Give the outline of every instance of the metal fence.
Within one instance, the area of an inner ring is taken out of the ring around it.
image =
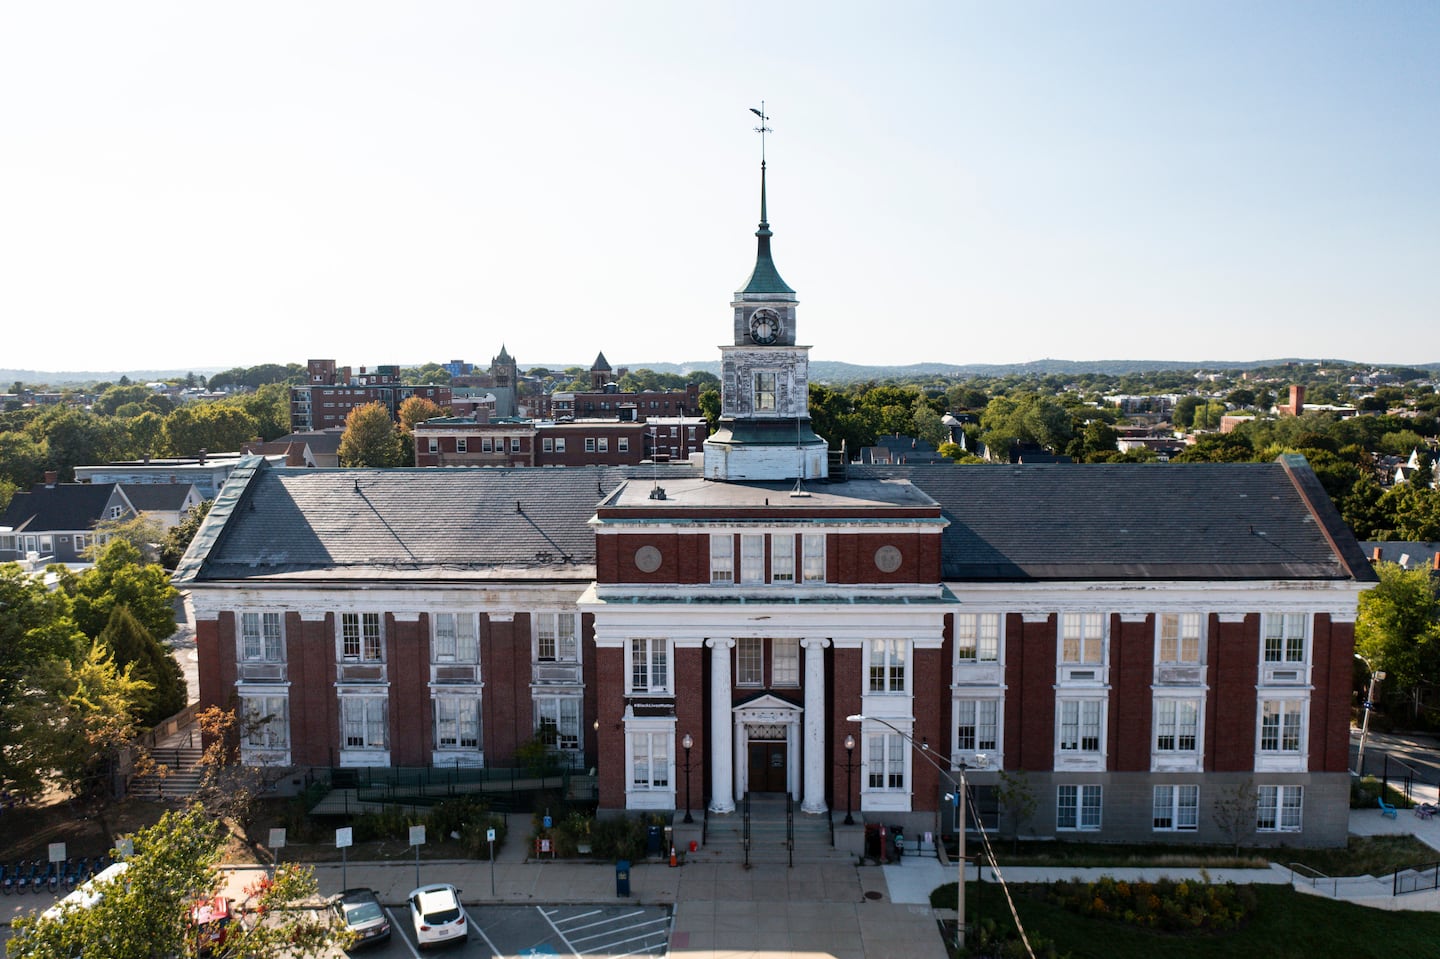
[[[583,788],[589,780],[566,768],[539,773],[531,769],[457,766],[450,767],[332,767],[321,778],[328,778],[330,791],[311,811],[316,814],[349,814],[393,806],[415,808],[432,806],[447,799],[469,797],[484,800],[496,811],[506,811],[517,808],[537,793],[556,792],[566,799],[582,802],[593,800],[593,789]],[[577,788],[588,795],[575,795]]]
[[[1440,887],[1440,861],[1395,872],[1393,879],[1393,895],[1432,890]]]

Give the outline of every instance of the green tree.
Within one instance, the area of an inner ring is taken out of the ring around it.
[[[60,482],[73,481],[75,465],[102,463],[121,458],[128,452],[128,435],[122,422],[63,404],[47,408],[30,422],[26,430],[34,440],[45,443],[47,468],[58,470]]]
[[[176,632],[174,603],[179,594],[170,584],[168,575],[159,565],[143,563],[139,550],[123,539],[108,543],[92,567],[80,573],[58,568],[60,590],[70,598],[74,622],[87,637],[95,638],[104,629],[114,608],[123,604],[155,640],[164,640]]]
[[[290,387],[283,383],[264,383],[250,391],[236,394],[216,402],[223,407],[227,406],[239,409],[249,417],[255,428],[249,439],[257,436],[266,441],[274,440],[291,432]]]
[[[238,451],[242,444],[261,434],[256,420],[238,406],[212,402],[188,404],[177,409],[165,419],[162,435],[163,444],[171,454],[177,456],[196,456],[202,448],[210,452]]]
[[[92,408],[98,413],[113,416],[120,407],[130,403],[141,404],[152,395],[152,391],[144,385],[116,385],[105,390],[97,399]]]
[[[1006,819],[1010,826],[1012,842],[1012,850],[1017,849],[1020,833],[1024,826],[1035,814],[1038,804],[1034,790],[1025,772],[1010,773],[1003,770],[999,774],[1000,781],[996,791],[996,798],[1006,813]]]
[[[450,412],[428,398],[417,396],[412,396],[402,401],[398,409],[401,430],[407,434],[413,433],[414,428],[417,424],[433,418],[448,416]]]
[[[166,533],[157,522],[144,516],[136,515],[123,519],[103,519],[95,525],[96,544],[88,548],[88,553],[92,558],[103,551],[102,543],[121,538],[130,543],[139,553],[143,562],[148,563],[158,562],[159,556],[159,546]]]
[[[1356,650],[1373,669],[1386,671],[1395,689],[1408,690],[1440,680],[1440,601],[1437,597],[1435,581],[1427,568],[1405,569],[1394,563],[1383,562],[1376,565],[1379,583],[1359,596],[1359,610],[1355,626]]]
[[[171,652],[155,640],[122,604],[113,608],[106,626],[96,638],[96,643],[113,653],[116,668],[133,671],[133,677],[147,684],[151,688],[144,699],[135,704],[134,719],[148,729],[185,708],[188,696],[183,675]]]
[[[387,408],[378,401],[352,409],[348,416],[338,449],[340,464],[345,467],[393,467],[404,461],[405,453],[401,439]]]
[[[1073,435],[1073,422],[1070,414],[1060,402],[1052,397],[1031,392],[993,398],[981,416],[984,442],[994,453],[1002,454],[1016,444],[1034,443],[1053,451],[1064,451]]]
[[[706,390],[699,395],[699,413],[704,416],[707,422],[707,429],[711,434],[717,429],[721,410],[721,398],[719,390]]]
[[[205,500],[188,511],[181,522],[166,532],[160,548],[160,562],[166,569],[175,570],[213,504],[213,500]]]
[[[163,432],[165,419],[163,415],[152,410],[146,410],[126,420],[125,425],[129,433],[131,447],[141,456],[153,455],[157,452]]]
[[[196,900],[216,894],[223,885],[217,868],[224,838],[223,827],[198,805],[185,812],[167,812],[156,825],[137,832],[133,838],[134,853],[123,877],[103,884],[100,897],[88,908],[70,907],[59,915],[31,914],[18,919],[8,948],[11,959],[69,959],[74,956],[103,956],[107,959],[162,959],[194,953],[191,911]],[[231,923],[216,956],[317,957],[349,945],[349,937],[329,910],[304,910],[296,907],[317,894],[313,873],[308,867],[281,865],[273,878],[253,886],[252,910],[264,921]]]
[[[38,440],[28,432],[16,431],[0,432],[0,476],[11,481],[20,489],[26,490],[43,479],[48,459],[48,453],[43,439]]]

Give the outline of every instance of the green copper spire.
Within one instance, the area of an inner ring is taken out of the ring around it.
[[[756,262],[751,274],[739,292],[743,294],[758,293],[775,293],[794,294],[794,290],[789,287],[780,276],[773,262],[770,247],[770,239],[772,235],[768,222],[766,188],[766,163],[762,159],[761,196],[761,203],[759,227],[755,234],[757,238],[757,255]]]

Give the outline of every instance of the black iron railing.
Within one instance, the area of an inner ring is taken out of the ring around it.
[[[787,791],[786,796],[786,842],[788,862],[788,866],[793,868],[793,856],[795,844],[794,825],[793,798]]]
[[[1399,871],[1394,874],[1392,895],[1397,895],[1440,888],[1440,861],[1426,864]]]
[[[748,789],[742,800],[742,843],[744,859],[744,864],[747,869],[750,865],[751,829],[751,815],[750,796]]]

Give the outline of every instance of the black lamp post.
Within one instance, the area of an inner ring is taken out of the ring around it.
[[[685,753],[685,761],[684,765],[686,793],[686,811],[683,820],[685,824],[693,823],[691,808],[690,774],[691,770],[691,750],[694,744],[693,737],[687,732],[684,736],[681,743]]]
[[[854,825],[853,814],[853,753],[855,746],[855,739],[853,735],[847,735],[844,742],[846,752],[847,788],[847,814],[844,820],[845,825]]]

